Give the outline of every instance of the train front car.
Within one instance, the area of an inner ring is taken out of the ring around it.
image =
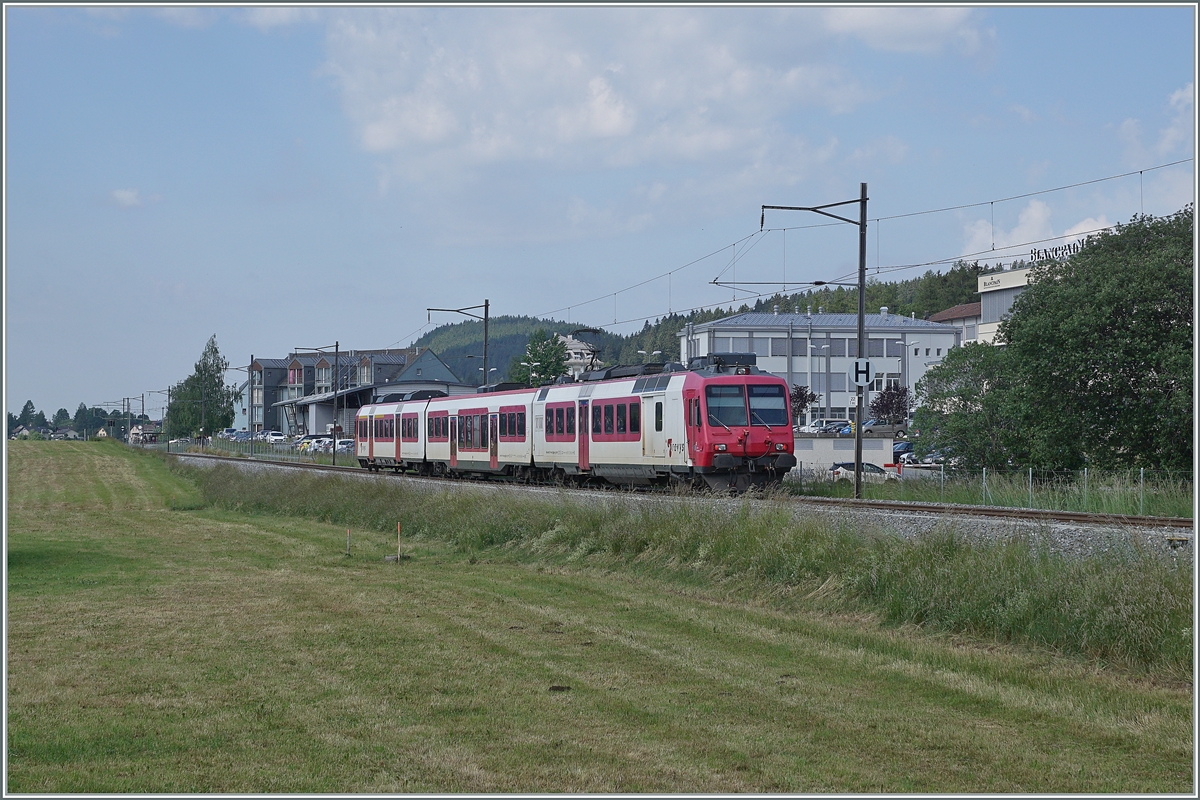
[[[785,380],[757,369],[754,354],[725,353],[706,356],[694,360],[683,388],[685,424],[693,472],[713,490],[739,492],[776,485],[796,463],[788,387]]]

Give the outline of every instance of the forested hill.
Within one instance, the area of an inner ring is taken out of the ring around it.
[[[778,304],[780,312],[805,312],[810,304],[815,313],[821,307],[827,312],[853,313],[857,311],[857,288],[823,287],[819,290],[760,298],[755,303],[667,316],[645,324],[641,330],[624,336],[604,331],[582,334],[580,338],[598,345],[600,357],[605,364],[638,363],[645,359],[637,351],[662,351],[655,360],[679,360],[678,332],[689,322],[699,324],[746,311],[771,311]],[[960,262],[945,273],[927,272],[922,276],[898,282],[882,282],[870,277],[867,282],[866,307],[869,313],[877,313],[880,306],[888,306],[890,313],[922,318],[954,306],[978,301],[978,278],[985,270],[979,264]],[[480,383],[482,377],[483,325],[481,321],[469,320],[439,327],[427,333],[413,343],[418,346],[431,349],[467,383]],[[566,335],[582,327],[577,323],[507,315],[489,319],[489,366],[497,369],[492,380],[504,379],[514,359],[519,362],[530,334],[539,329]]]

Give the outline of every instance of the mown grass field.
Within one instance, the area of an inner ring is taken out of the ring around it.
[[[346,525],[209,504],[195,485],[157,458],[98,443],[16,442],[8,449],[8,792],[1029,792],[1192,792],[1192,684],[1174,671],[1119,669],[1082,656],[933,632],[913,626],[887,627],[874,614],[830,611],[818,591],[766,591],[749,583],[714,580],[711,572],[609,558],[582,558],[561,547],[511,547],[425,526],[398,564],[383,561],[396,547],[394,535],[356,527],[346,556]]]

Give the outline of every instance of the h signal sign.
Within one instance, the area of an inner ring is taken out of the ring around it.
[[[852,380],[855,385],[864,387],[870,384],[874,378],[874,370],[869,360],[865,359],[855,359],[851,373]]]

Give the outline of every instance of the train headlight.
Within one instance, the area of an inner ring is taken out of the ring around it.
[[[774,448],[778,451],[785,451],[787,446],[783,443],[777,443]]]
[[[719,452],[723,452],[727,450],[727,444],[715,444],[714,449]]]

